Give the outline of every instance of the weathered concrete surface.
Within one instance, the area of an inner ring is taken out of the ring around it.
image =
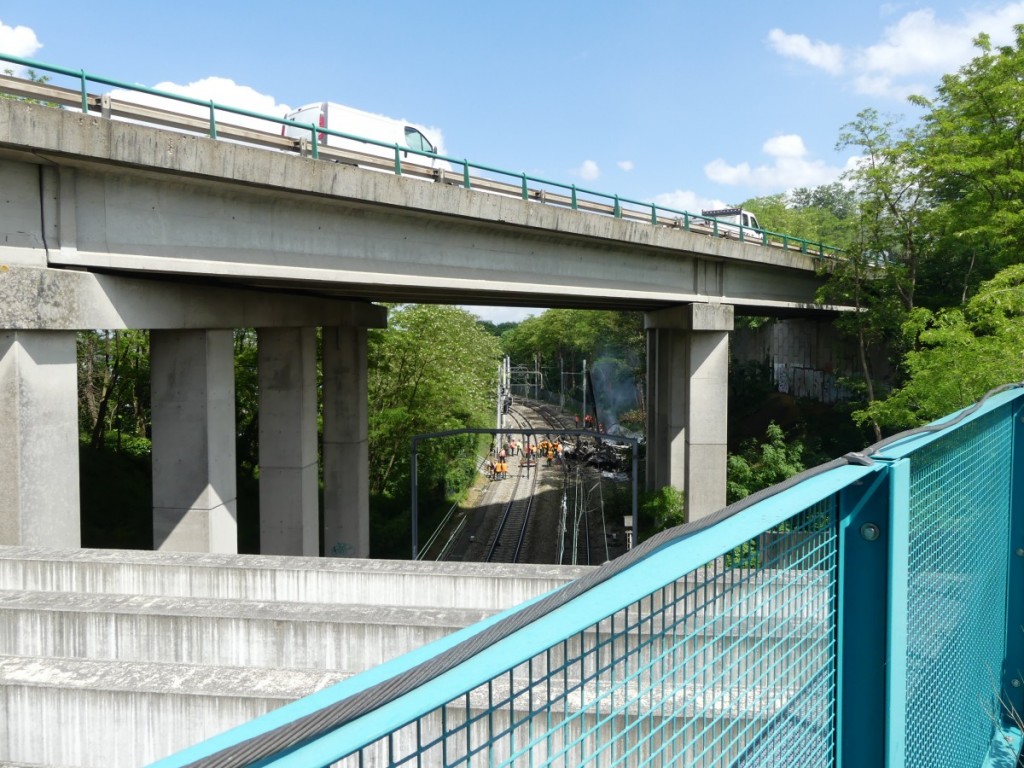
[[[19,331],[0,331],[0,544],[51,545],[73,547],[80,543],[77,384],[76,338],[73,332]]]
[[[821,278],[814,273],[815,260],[796,251],[771,248],[464,189],[456,185],[432,183],[4,99],[0,111],[0,170],[8,203],[0,208],[0,235],[17,234],[0,253],[8,263],[41,264],[196,275],[252,282],[288,284],[291,288],[391,300],[401,300],[650,309],[687,302],[712,300],[770,308],[809,307]]]
[[[320,552],[319,502],[318,409],[316,328],[258,329],[259,443],[260,552],[266,554],[318,556]],[[352,360],[353,367],[360,367],[358,361]],[[353,410],[359,412],[354,401]]]
[[[0,588],[10,590],[82,592],[305,602],[501,610],[557,588],[591,569],[583,566],[529,565],[501,565],[478,563],[440,563],[338,558],[318,558],[86,549],[54,549],[0,545]]]
[[[152,331],[150,348],[154,549],[237,553],[234,359],[233,334],[226,330]]]
[[[687,520],[697,520],[726,505],[726,479],[728,396],[729,334],[733,327],[733,307],[726,305],[689,305],[645,314],[645,321],[648,337],[648,430],[647,479],[649,491],[670,485],[686,492],[685,505]]]
[[[358,671],[559,586],[590,569],[558,566],[496,566],[468,563],[435,564],[418,562],[72,549],[61,550],[0,546],[0,761],[38,765],[119,768],[151,762],[345,678]]]
[[[248,667],[362,671],[486,618],[494,610],[395,606],[376,606],[210,598],[175,598],[146,595],[114,595],[0,590],[0,656],[36,656]]]
[[[77,768],[133,768],[154,761],[348,677],[337,671],[294,670],[31,657],[0,656],[0,721],[5,738],[0,741],[0,760],[36,766],[73,766]]]
[[[0,329],[23,330],[152,329],[197,329],[272,328],[314,326],[354,326],[368,328],[386,328],[386,309],[366,302],[290,295],[269,291],[245,290],[172,282],[166,279],[108,275],[4,263],[0,260]]]

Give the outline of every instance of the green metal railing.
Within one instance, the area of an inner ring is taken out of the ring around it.
[[[819,467],[698,522],[658,535],[589,575],[549,595],[315,694],[155,764],[155,768],[193,766],[680,766],[875,766],[1012,768],[1020,750],[1024,683],[1024,391],[1015,386],[945,421]]]
[[[587,212],[713,235],[735,237],[742,242],[791,250],[819,258],[832,258],[842,253],[837,248],[784,234],[745,226],[693,213],[517,172],[381,141],[311,124],[297,123],[286,119],[197,98],[163,91],[136,84],[0,53],[0,60],[41,73],[74,79],[77,94],[74,106],[84,112],[100,111],[100,97],[87,91],[90,83],[164,98],[202,108],[207,115],[204,133],[215,140],[221,136],[224,121],[218,122],[218,113],[256,119],[309,132],[308,152],[316,159],[322,154],[318,135],[323,134],[384,149],[394,154],[389,169],[400,176],[409,171],[409,164],[402,159],[410,154],[431,162],[442,162],[460,170],[461,186],[467,189],[478,188]],[[54,101],[59,104],[72,105],[69,100]],[[473,173],[489,174],[480,178]],[[299,142],[290,149],[299,150]],[[442,174],[433,178],[448,178]],[[0,93],[5,91],[0,83]]]

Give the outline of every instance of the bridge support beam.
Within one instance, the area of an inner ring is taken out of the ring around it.
[[[76,336],[75,331],[0,330],[0,544],[78,548],[81,542],[79,515],[79,479]]]
[[[154,549],[161,550],[237,553],[234,372],[233,363],[233,335],[231,330],[154,330],[151,334],[151,386]]]
[[[324,514],[324,552],[325,556],[369,557],[369,545],[367,328],[355,326],[323,328],[323,438]]]
[[[697,520],[724,506],[726,498],[728,352],[728,336],[733,327],[733,306],[718,304],[689,304],[645,314],[645,325],[648,335],[648,423],[647,488],[653,491],[668,484],[685,492],[686,520]]]
[[[264,328],[258,330],[260,553],[267,554],[315,556],[320,555],[317,408],[316,351],[316,328],[300,328]]]

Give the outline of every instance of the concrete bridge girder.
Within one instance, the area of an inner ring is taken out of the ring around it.
[[[693,301],[711,301],[781,309],[809,308],[820,280],[815,259],[796,250],[757,245],[481,192],[448,183],[434,183],[4,99],[0,106],[0,179],[4,180],[6,204],[0,206],[0,232],[22,234],[0,245],[0,260],[109,270],[139,270],[204,276],[260,284],[288,283],[291,290],[341,293],[386,301],[417,300],[458,303],[494,301],[527,305],[657,308]]]

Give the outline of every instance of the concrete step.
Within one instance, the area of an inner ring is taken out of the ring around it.
[[[25,656],[0,656],[0,764],[89,768],[126,768],[144,765],[348,677],[337,671],[277,669],[76,659],[60,659]]]
[[[0,763],[33,768],[137,766],[155,760],[505,609],[553,590],[590,570],[584,567],[526,566],[102,550],[52,550],[24,547],[0,547]]]
[[[2,590],[0,594],[0,654],[30,656],[268,668],[325,669],[353,672],[367,669],[488,617],[493,611],[470,609],[322,604],[221,599]]]
[[[446,608],[503,610],[555,589],[593,569],[585,566],[524,565],[432,562],[154,552],[127,550],[58,550],[0,545],[0,589],[15,590],[223,598],[250,600]]]

